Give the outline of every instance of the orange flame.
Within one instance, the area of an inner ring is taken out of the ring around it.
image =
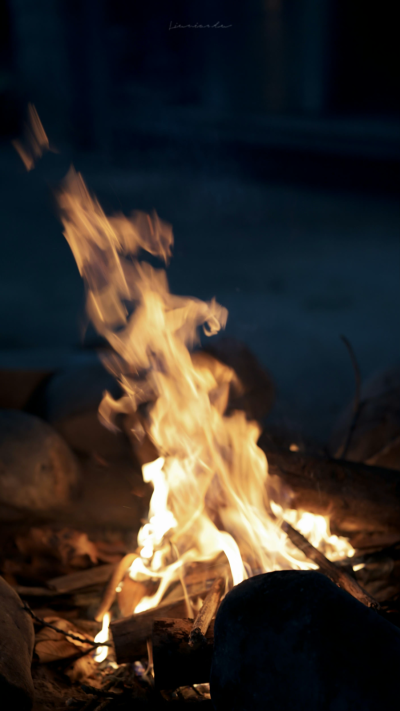
[[[44,152],[50,150],[49,141],[38,114],[33,104],[28,104],[28,119],[24,129],[24,141],[17,140],[11,141],[14,147],[20,156],[28,172],[34,168],[36,160],[42,156]]]
[[[165,271],[138,259],[142,250],[167,263],[171,254],[173,239],[171,227],[154,215],[135,213],[129,218],[122,215],[107,217],[96,199],[90,195],[81,176],[71,169],[58,196],[65,233],[87,287],[87,311],[98,332],[108,340],[114,352],[106,364],[119,381],[126,395],[116,402],[107,392],[99,409],[100,419],[113,430],[117,413],[133,414],[141,407],[141,432],[132,432],[132,436],[148,435],[159,453],[159,458],[143,467],[143,478],[154,486],[148,520],[137,535],[141,553],[129,570],[135,580],[159,579],[158,591],[138,604],[136,612],[159,604],[171,582],[179,579],[187,563],[214,559],[222,551],[229,561],[234,585],[253,574],[287,568],[314,568],[291,543],[279,527],[277,518],[287,517],[321,544],[325,542],[327,551],[350,556],[352,550],[347,540],[330,538],[326,520],[307,514],[284,512],[267,498],[268,465],[265,455],[257,445],[260,430],[257,423],[248,421],[241,410],[225,416],[230,384],[237,377],[231,369],[220,364],[210,366],[210,360],[192,349],[199,343],[199,326],[210,337],[226,325],[227,311],[214,300],[206,303],[194,298],[174,296],[169,291]]]
[[[100,643],[107,642],[109,638],[109,632],[110,614],[106,613],[103,618],[102,625],[102,629],[96,635],[94,639],[95,643]],[[107,658],[109,649],[107,645],[97,647],[94,657],[95,661],[99,663],[103,661]]]

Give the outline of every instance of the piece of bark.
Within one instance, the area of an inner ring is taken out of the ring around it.
[[[57,509],[69,503],[77,491],[80,479],[78,463],[68,446],[50,426],[36,417],[25,413],[11,410],[0,410],[0,503],[20,511],[23,517],[26,513],[43,514]]]
[[[114,644],[117,664],[135,661],[147,653],[147,642],[151,637],[155,619],[174,617],[185,616],[185,601],[182,596],[182,599],[166,604],[161,603],[158,607],[138,613],[111,623],[110,628]]]
[[[35,644],[35,651],[41,663],[47,663],[64,659],[71,657],[81,651],[94,648],[85,643],[84,638],[93,641],[87,634],[82,635],[79,630],[69,621],[57,616],[45,617],[44,622],[48,623],[58,628],[59,631],[46,626],[36,633]],[[62,632],[72,634],[77,638],[73,638]]]
[[[74,573],[51,579],[47,583],[48,587],[58,593],[69,593],[95,585],[107,583],[112,575],[116,565],[110,564],[105,564]]]
[[[196,647],[206,642],[206,634],[212,620],[217,610],[222,595],[225,589],[225,582],[223,578],[218,578],[213,584],[209,592],[204,600],[203,604],[198,614],[193,623],[189,638],[189,643],[192,647]]]
[[[155,684],[159,689],[172,688],[206,682],[209,680],[213,649],[213,624],[211,624],[205,636],[205,644],[194,648],[188,643],[193,625],[193,621],[189,619],[164,619],[155,619],[152,637],[154,672]]]
[[[221,603],[214,626],[214,650],[210,682],[214,711],[281,711],[286,708],[301,711],[333,711],[339,709],[350,711],[379,711],[395,708],[398,695],[398,669],[400,662],[400,631],[373,610],[364,606],[321,574],[313,571],[278,571],[254,577],[234,587]]]
[[[317,564],[321,572],[329,578],[337,585],[348,592],[360,602],[368,607],[379,609],[379,603],[375,599],[359,586],[356,580],[349,575],[342,567],[339,567],[330,561],[317,549],[300,533],[287,522],[283,522],[281,527],[295,546],[301,550],[308,558]]]
[[[0,704],[5,710],[14,708],[20,711],[28,711],[32,708],[34,691],[31,675],[31,664],[34,642],[34,629],[32,620],[23,609],[22,601],[13,589],[0,576]]]
[[[316,514],[329,516],[332,530],[348,535],[354,531],[400,533],[400,474],[393,470],[369,466],[359,463],[329,459],[281,449],[266,448],[269,474],[278,478],[270,482],[275,490],[271,493],[272,498],[280,496],[280,502],[285,507],[303,510]],[[285,486],[283,490],[278,491],[282,482]],[[258,443],[263,449],[263,437]]]

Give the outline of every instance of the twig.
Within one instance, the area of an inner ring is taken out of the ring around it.
[[[38,616],[34,613],[25,601],[22,608],[30,614],[32,618],[43,626],[53,630],[73,640],[90,645],[92,648],[96,648],[100,646],[112,646],[112,644],[108,642],[95,642],[85,637],[79,636],[72,633],[66,631],[52,624],[47,622]]]
[[[363,405],[361,402],[361,375],[357,359],[350,341],[343,335],[339,336],[348,350],[354,370],[355,380],[355,391],[353,409],[353,415],[352,419],[343,448],[339,448],[339,450],[336,454],[337,457],[345,458],[361,411]]]
[[[380,458],[389,453],[392,449],[400,444],[400,434],[387,443],[380,449],[368,458],[365,463],[369,465],[374,465]]]
[[[368,607],[380,609],[379,603],[363,589],[357,583],[343,568],[338,568],[335,564],[330,561],[317,549],[300,533],[288,523],[285,520],[281,525],[282,530],[285,532],[294,545],[306,555],[311,560],[317,564],[321,572],[331,579],[337,585],[345,590],[359,601]]]
[[[110,699],[121,698],[121,694],[118,694],[114,692],[97,688],[83,682],[80,686],[83,691],[87,694],[91,694],[98,697],[103,697],[101,698],[107,697],[110,701]]]
[[[212,619],[216,611],[225,588],[225,582],[223,578],[218,578],[213,584],[208,594],[205,599],[201,608],[193,624],[193,626],[189,636],[189,645],[194,648],[206,643],[205,635],[206,634]]]

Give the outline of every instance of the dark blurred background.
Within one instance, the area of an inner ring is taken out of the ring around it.
[[[64,238],[49,190],[74,162],[107,210],[157,209],[160,216],[173,224],[176,244],[170,272],[171,290],[206,298],[214,296],[230,310],[227,333],[246,342],[273,375],[279,395],[272,419],[312,437],[325,438],[341,407],[351,398],[354,385],[350,359],[339,337],[343,332],[353,345],[364,377],[399,360],[400,253],[398,196],[399,184],[399,65],[395,3],[384,0],[379,5],[341,0],[176,0],[0,0],[0,225],[0,366],[62,363],[79,348],[96,346],[96,335],[84,329],[83,286]],[[36,107],[56,153],[47,153],[33,171],[27,173],[10,142],[22,132],[28,101]],[[197,24],[217,27],[184,27]]]

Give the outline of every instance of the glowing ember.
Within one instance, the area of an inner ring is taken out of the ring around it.
[[[95,636],[94,640],[96,643],[103,642],[107,642],[109,638],[109,632],[110,614],[106,613],[103,618],[101,631]],[[94,656],[95,661],[99,663],[103,661],[107,658],[109,647],[107,646],[99,646],[96,650]]]
[[[268,466],[265,455],[257,445],[260,430],[257,423],[248,421],[241,410],[225,416],[230,384],[236,377],[232,370],[192,350],[199,342],[198,330],[202,325],[205,335],[210,337],[226,325],[227,311],[214,300],[205,303],[194,298],[174,296],[169,291],[165,271],[139,259],[139,252],[144,251],[167,263],[171,253],[173,238],[171,228],[157,217],[136,213],[129,218],[122,215],[106,216],[96,199],[89,194],[81,176],[71,170],[58,197],[65,233],[87,287],[87,311],[98,332],[108,340],[115,353],[106,362],[126,394],[117,402],[106,392],[99,411],[101,421],[113,430],[117,413],[133,414],[139,412],[131,437],[149,437],[160,457],[143,468],[143,478],[154,487],[148,520],[137,535],[141,554],[131,565],[130,576],[137,581],[159,580],[157,592],[141,600],[135,612],[158,605],[171,583],[184,578],[185,565],[195,561],[207,561],[224,552],[229,562],[234,585],[256,573],[288,568],[303,569],[315,567],[290,542],[278,525],[282,517],[294,524],[330,557],[349,556],[353,551],[347,541],[330,535],[326,519],[311,514],[283,511],[267,497]]]

